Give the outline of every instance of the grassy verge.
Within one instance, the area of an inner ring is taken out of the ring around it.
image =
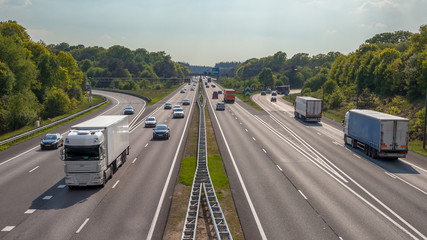
[[[50,131],[59,127],[89,114],[103,107],[109,103],[109,101],[106,102],[106,103],[96,108],[84,113],[78,115],[72,118],[52,126],[33,133],[8,143],[0,146],[0,151],[2,151],[12,146],[16,145],[20,143],[28,140],[36,136],[46,133],[50,132]],[[90,106],[96,105],[93,101]],[[60,117],[63,118],[67,116],[65,116]],[[99,102],[102,102],[103,100],[101,97],[102,101]]]
[[[197,152],[198,130],[199,111],[197,109],[193,116],[192,123],[185,147],[183,158],[181,162],[181,169],[178,177],[179,181],[175,186],[171,209],[170,209],[168,221],[163,239],[179,239],[181,235],[184,223],[187,206],[197,162]],[[208,166],[212,181],[219,201],[234,239],[243,239],[243,234],[229,187],[228,180],[219,151],[209,116],[206,109],[206,126],[208,161]],[[201,227],[197,231],[196,239],[207,239],[206,230]],[[199,227],[203,219],[199,217]]]
[[[409,150],[415,152],[419,154],[427,157],[427,150],[423,149],[422,144],[423,143],[422,140],[414,140],[409,142]]]
[[[120,91],[125,91],[141,95],[151,98],[152,101],[147,105],[152,105],[163,99],[165,97],[177,89],[177,88],[182,85],[174,85],[169,88],[165,88],[163,87],[159,89],[153,88],[152,90],[151,88],[135,90],[122,90]]]
[[[237,93],[236,91],[236,97],[237,97],[252,107],[260,111],[262,111],[264,110],[260,107],[254,102],[252,100],[250,97],[251,96],[246,96],[242,93]],[[250,93],[253,94],[255,93]]]

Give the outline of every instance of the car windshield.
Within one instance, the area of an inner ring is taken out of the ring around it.
[[[154,117],[151,117],[147,118],[147,121],[155,121],[155,118]]]
[[[44,140],[56,140],[57,138],[57,136],[53,134],[48,134],[50,135],[46,135],[44,138]]]
[[[167,130],[167,126],[165,125],[157,125],[156,128],[156,130]]]
[[[133,108],[131,107],[126,107],[125,110],[133,110]]]

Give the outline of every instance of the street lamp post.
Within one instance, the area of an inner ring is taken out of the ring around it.
[[[427,83],[426,85],[426,89],[425,106],[425,113],[424,117],[423,132],[423,149],[425,149],[426,137],[426,129],[427,113]],[[424,57],[419,57],[411,56],[410,59],[427,59]]]

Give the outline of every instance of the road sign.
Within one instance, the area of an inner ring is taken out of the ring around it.
[[[245,90],[244,93],[245,91],[245,96],[250,96],[250,93],[251,91],[249,86],[246,86]]]
[[[211,70],[212,74],[214,74],[218,75],[219,73],[219,68],[212,68],[212,72]]]

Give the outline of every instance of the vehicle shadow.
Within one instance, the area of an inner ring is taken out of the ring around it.
[[[321,127],[323,126],[321,122],[307,122],[300,119],[296,117],[294,117],[295,120],[306,126],[317,127]]]
[[[53,209],[64,209],[80,203],[82,203],[88,200],[90,196],[96,193],[102,189],[101,187],[82,187],[71,189],[65,185],[65,178],[62,178],[61,180],[41,194],[35,199],[32,202],[30,209],[44,210]]]
[[[402,174],[420,174],[417,170],[410,165],[398,159],[397,160],[393,159],[381,158],[372,158],[368,156],[360,149],[355,149],[347,145],[345,147],[351,151],[355,154],[361,157],[361,159],[364,159],[381,168],[391,173]]]

